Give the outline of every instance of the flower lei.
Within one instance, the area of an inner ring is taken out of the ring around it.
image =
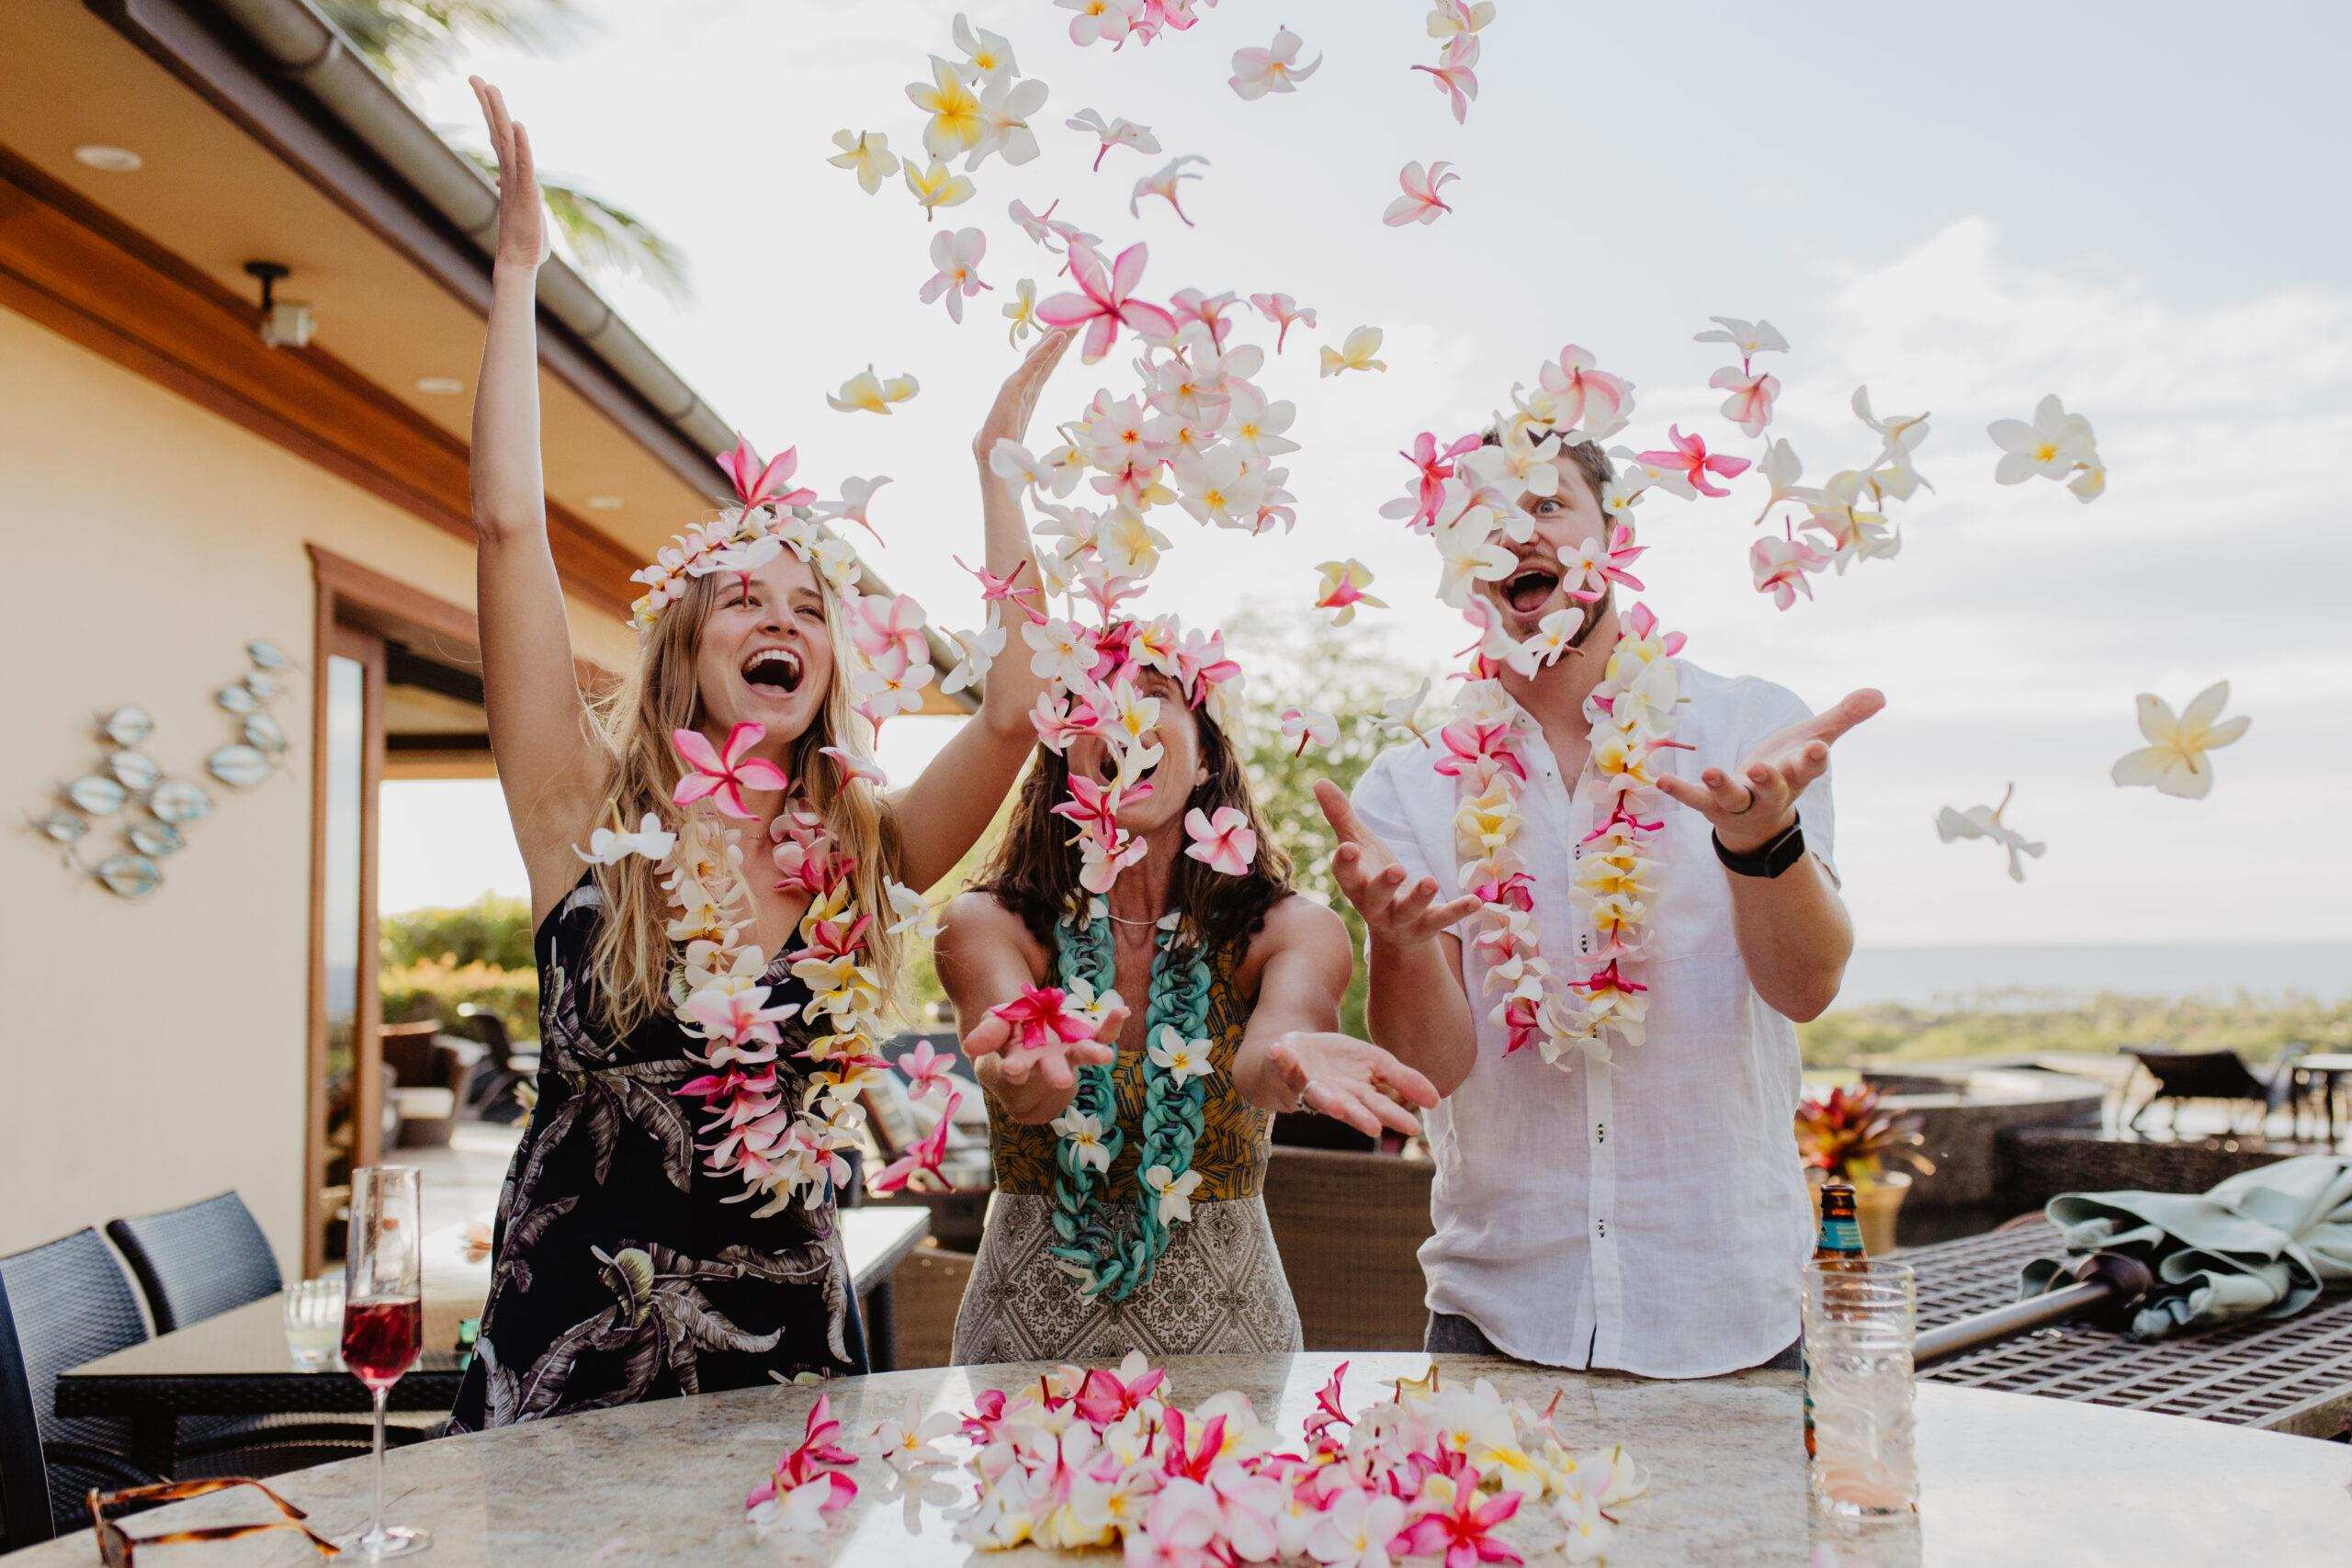
[[[1112,1233],[1100,1186],[1123,1146],[1112,1066],[1091,1064],[1080,1069],[1070,1106],[1052,1125],[1058,1136],[1053,1225],[1059,1241],[1049,1249],[1063,1269],[1080,1280],[1083,1294],[1123,1301],[1149,1280],[1170,1239],[1170,1223],[1190,1219],[1188,1176],[1195,1145],[1203,1134],[1212,975],[1204,954],[1180,935],[1181,919],[1172,912],[1158,925],[1146,1012],[1146,1039],[1159,1047],[1170,1032],[1181,1049],[1152,1048],[1144,1066],[1145,1099],[1137,1168],[1144,1190],[1136,1201],[1134,1231],[1123,1241]],[[1107,907],[1091,898],[1084,921],[1065,919],[1057,928],[1057,961],[1059,978],[1073,992],[1111,998],[1114,954]]]
[[[1623,1444],[1578,1448],[1560,1419],[1558,1396],[1540,1410],[1523,1399],[1504,1399],[1488,1382],[1442,1388],[1436,1368],[1350,1416],[1342,1397],[1347,1363],[1340,1363],[1295,1436],[1262,1424],[1242,1393],[1222,1392],[1187,1408],[1173,1402],[1165,1376],[1137,1351],[1114,1369],[1064,1365],[1014,1391],[987,1389],[965,1413],[923,1412],[919,1399],[873,1428],[870,1452],[910,1492],[929,1493],[933,1472],[952,1463],[969,1483],[969,1502],[953,1513],[957,1539],[987,1551],[1030,1544],[1055,1551],[1123,1546],[1126,1562],[1383,1562],[1400,1558],[1509,1563],[1525,1560],[1505,1534],[1540,1515],[1549,1521],[1544,1561],[1589,1561],[1607,1552],[1627,1504],[1645,1494],[1650,1478]],[[839,1426],[820,1398],[802,1438],[786,1448],[772,1474],[746,1498],[746,1520],[760,1536],[778,1529],[821,1534],[858,1488],[845,1472],[862,1457],[838,1443]],[[966,1446],[960,1457],[939,1446],[953,1439]]]

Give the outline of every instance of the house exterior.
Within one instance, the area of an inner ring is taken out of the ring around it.
[[[480,776],[488,769],[475,674],[466,441],[490,276],[492,192],[299,0],[17,0],[0,20],[0,532],[7,574],[0,647],[11,676],[0,784],[25,823],[0,852],[0,1251],[233,1187],[257,1213],[288,1271],[317,1265],[331,1227],[330,1079],[358,1098],[344,1135],[373,1154],[373,789],[386,776]],[[631,657],[628,574],[720,492],[709,454],[732,442],[730,429],[561,261],[542,280],[542,384],[550,529],[584,682]],[[126,749],[211,800],[177,851],[151,857],[161,885],[129,897],[92,874],[152,813],[84,811],[62,794]],[[256,671],[248,642],[283,649],[292,668],[257,673],[284,744],[251,785],[224,783],[206,760],[247,732],[216,694]],[[304,346],[266,343],[255,261],[283,267],[272,299],[307,303],[315,331]],[[127,705],[145,710],[154,733],[130,747],[100,738],[102,718]],[[60,815],[88,830],[67,847],[37,826]]]

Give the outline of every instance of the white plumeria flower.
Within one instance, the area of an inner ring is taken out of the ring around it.
[[[1695,334],[1693,341],[1701,343],[1719,342],[1733,344],[1745,358],[1765,351],[1787,352],[1790,346],[1785,338],[1767,321],[1759,320],[1752,322],[1738,319],[1715,316],[1709,319],[1718,323],[1717,329]]]
[[[657,813],[646,812],[635,832],[623,832],[601,826],[592,832],[589,849],[583,852],[574,846],[574,852],[590,864],[612,865],[632,854],[640,854],[658,863],[669,855],[678,835],[663,829]]]
[[[1236,51],[1232,61],[1233,73],[1228,85],[1243,101],[1253,101],[1271,93],[1290,93],[1319,69],[1323,58],[1319,53],[1314,62],[1303,67],[1295,63],[1303,39],[1284,26],[1277,30],[1269,48],[1246,48]]]
[[[1102,517],[1095,543],[1102,562],[1115,574],[1141,579],[1155,570],[1161,551],[1171,547],[1170,538],[1150,525],[1144,513],[1124,502],[1113,508]]]
[[[1177,470],[1176,477],[1184,489],[1179,498],[1181,505],[1198,521],[1227,528],[1250,529],[1257,507],[1266,496],[1267,483],[1263,474],[1250,472],[1246,457],[1229,446],[1219,446]]]
[[[1329,712],[1317,708],[1290,707],[1284,710],[1280,720],[1281,732],[1286,740],[1295,743],[1295,755],[1302,754],[1308,745],[1328,749],[1339,742],[1340,728],[1337,718]]]
[[[1476,34],[1492,22],[1497,9],[1495,0],[1438,0],[1425,22],[1430,38],[1442,40],[1460,34]]]
[[[1074,1157],[1081,1168],[1107,1171],[1110,1156],[1100,1119],[1090,1113],[1071,1111],[1056,1119],[1049,1124],[1057,1136],[1075,1147]]]
[[[1101,144],[1092,166],[1099,168],[1104,155],[1114,147],[1125,147],[1148,154],[1157,154],[1162,146],[1148,127],[1120,118],[1107,120],[1096,110],[1088,107],[1065,122],[1069,129],[1086,131],[1095,136]]]
[[[1347,370],[1385,372],[1386,363],[1375,357],[1380,350],[1384,337],[1383,329],[1367,325],[1358,327],[1350,333],[1339,350],[1325,344],[1320,350],[1319,378],[1334,376]]]
[[[1046,84],[1035,78],[1016,81],[1007,75],[991,84],[981,93],[978,112],[982,124],[980,138],[971,150],[965,166],[967,172],[976,168],[993,152],[1009,165],[1021,166],[1035,159],[1042,149],[1028,119],[1045,107],[1048,90]]]
[[[877,193],[882,182],[899,172],[901,161],[888,150],[888,136],[879,132],[854,132],[845,129],[833,133],[832,141],[843,151],[827,160],[831,165],[854,171],[861,187],[869,195]]]
[[[1449,521],[1442,521],[1431,535],[1443,564],[1438,596],[1447,604],[1460,610],[1469,604],[1475,582],[1498,581],[1512,573],[1517,558],[1493,540],[1494,514],[1483,507],[1469,507]]]
[[[1204,1179],[1198,1170],[1188,1170],[1181,1177],[1172,1176],[1169,1167],[1155,1164],[1145,1174],[1146,1185],[1159,1195],[1158,1215],[1162,1224],[1189,1223],[1193,1217],[1191,1198]]]
[[[1008,342],[1016,346],[1029,335],[1040,330],[1035,318],[1037,300],[1037,285],[1034,278],[1023,277],[1017,281],[1013,298],[1003,305],[1001,312],[1011,324],[1008,330]]]
[[[775,1530],[794,1533],[822,1532],[828,1526],[823,1511],[834,1497],[831,1473],[820,1472],[813,1479],[782,1495],[753,1506],[746,1511],[746,1520],[752,1527],[756,1538],[763,1539]]]
[[[871,478],[847,478],[841,481],[839,500],[820,502],[814,509],[818,516],[830,520],[854,522],[875,532],[866,512],[874,496],[883,486],[892,482],[890,476],[881,475]]]
[[[933,237],[928,251],[935,274],[922,285],[919,298],[924,304],[944,298],[950,320],[961,324],[965,299],[992,287],[979,279],[977,270],[985,254],[987,243],[985,233],[976,227],[955,231],[942,231]]]
[[[1977,805],[1963,812],[1946,806],[1939,809],[1935,822],[1939,841],[1950,842],[1962,839],[1990,839],[2006,850],[2007,874],[2014,882],[2022,883],[2026,878],[2021,856],[2039,858],[2047,851],[2045,842],[2027,840],[2023,834],[2002,820],[2015,793],[2015,784],[2007,785],[1998,806]]]
[[[891,906],[893,919],[887,929],[891,935],[906,935],[926,941],[934,939],[941,931],[936,908],[918,890],[887,877],[884,885]]]
[[[1168,1074],[1180,1088],[1194,1077],[1204,1077],[1215,1071],[1209,1054],[1211,1043],[1205,1039],[1189,1039],[1179,1030],[1170,1025],[1162,1025],[1147,1050],[1149,1060]]]
[[[935,670],[927,662],[910,662],[902,667],[875,666],[854,672],[852,685],[861,705],[876,721],[899,714],[918,711],[922,704],[922,692],[935,678]]]
[[[1558,1549],[1564,1561],[1575,1562],[1590,1562],[1606,1554],[1615,1528],[1602,1514],[1600,1500],[1588,1490],[1562,1494],[1555,1506],[1566,1535]]]
[[[1032,671],[1041,681],[1066,684],[1087,677],[1097,659],[1096,648],[1079,627],[1068,620],[1054,617],[1042,624],[1027,623],[1023,626],[1023,637],[1034,650]]]
[[[1002,652],[1006,640],[1006,629],[992,612],[984,628],[976,632],[951,630],[948,635],[962,655],[939,687],[943,695],[952,695],[984,681],[996,658]]]
[[[951,40],[967,57],[955,69],[968,81],[1002,82],[1017,74],[1017,65],[1012,49],[1005,37],[987,30],[972,28],[966,16],[960,13],[952,19]]]
[[[2080,415],[2069,415],[2054,392],[2040,400],[2031,423],[2013,419],[1997,420],[1988,426],[1988,434],[2004,454],[1994,473],[1996,482],[2014,485],[2036,475],[2064,480],[2078,468],[2096,462],[2095,442],[2088,422]]]
[[[1425,747],[1430,744],[1422,728],[1420,716],[1429,699],[1432,687],[1432,680],[1425,676],[1412,692],[1388,700],[1383,704],[1379,722],[1380,733],[1400,739],[1409,737]]]
[[[1036,457],[1023,445],[1010,437],[1000,437],[989,452],[989,470],[1016,491],[1041,489],[1048,482],[1046,471]]]
[[[1542,668],[1550,665],[1569,651],[1575,635],[1583,624],[1584,615],[1581,609],[1562,608],[1544,615],[1532,636],[1517,645],[1507,662],[1522,675],[1532,677]]]
[[[2161,697],[2143,693],[2137,698],[2139,728],[2150,745],[2127,754],[2114,764],[2110,776],[2119,786],[2149,785],[2165,794],[2182,798],[2203,798],[2211,791],[2214,774],[2206,752],[2239,739],[2251,723],[2247,715],[2215,723],[2228,700],[2229,683],[2225,679],[2211,685],[2197,695],[2178,716]]]
[[[873,1433],[879,1457],[899,1472],[946,1461],[950,1456],[933,1446],[938,1440],[956,1433],[961,1424],[959,1416],[951,1410],[927,1411],[922,1394],[910,1394],[901,1416],[880,1422]]]

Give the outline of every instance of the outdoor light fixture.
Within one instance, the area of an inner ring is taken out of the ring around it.
[[[89,167],[107,172],[133,172],[143,166],[141,155],[128,149],[107,144],[92,143],[77,146],[74,154],[77,161]]]
[[[420,393],[436,396],[447,396],[460,394],[465,389],[464,383],[457,378],[443,376],[428,376],[418,378],[414,383],[415,389]]]
[[[275,299],[274,285],[289,275],[289,269],[282,264],[257,260],[244,263],[243,271],[260,282],[262,318],[259,330],[264,343],[274,348],[300,348],[308,345],[316,325],[311,307],[307,303]]]

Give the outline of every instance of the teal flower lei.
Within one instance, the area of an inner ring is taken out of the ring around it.
[[[1123,1240],[1113,1233],[1100,1190],[1125,1140],[1118,1126],[1113,1067],[1099,1064],[1079,1069],[1069,1112],[1092,1116],[1102,1130],[1103,1170],[1095,1171],[1080,1160],[1081,1145],[1067,1135],[1058,1140],[1052,1223],[1058,1240],[1048,1251],[1081,1281],[1083,1294],[1122,1301],[1148,1281],[1170,1238],[1156,1191],[1145,1183],[1136,1201],[1134,1230]],[[1196,944],[1180,940],[1178,917],[1172,913],[1159,922],[1145,1017],[1145,1096],[1137,1174],[1164,1165],[1172,1181],[1187,1173],[1204,1124],[1205,1078],[1195,1076],[1182,1082],[1147,1054],[1164,1026],[1191,1042],[1206,1036],[1212,979],[1209,964]],[[1057,976],[1064,988],[1084,981],[1098,996],[1114,987],[1114,953],[1112,925],[1102,900],[1090,899],[1083,923],[1066,917],[1057,927]]]

